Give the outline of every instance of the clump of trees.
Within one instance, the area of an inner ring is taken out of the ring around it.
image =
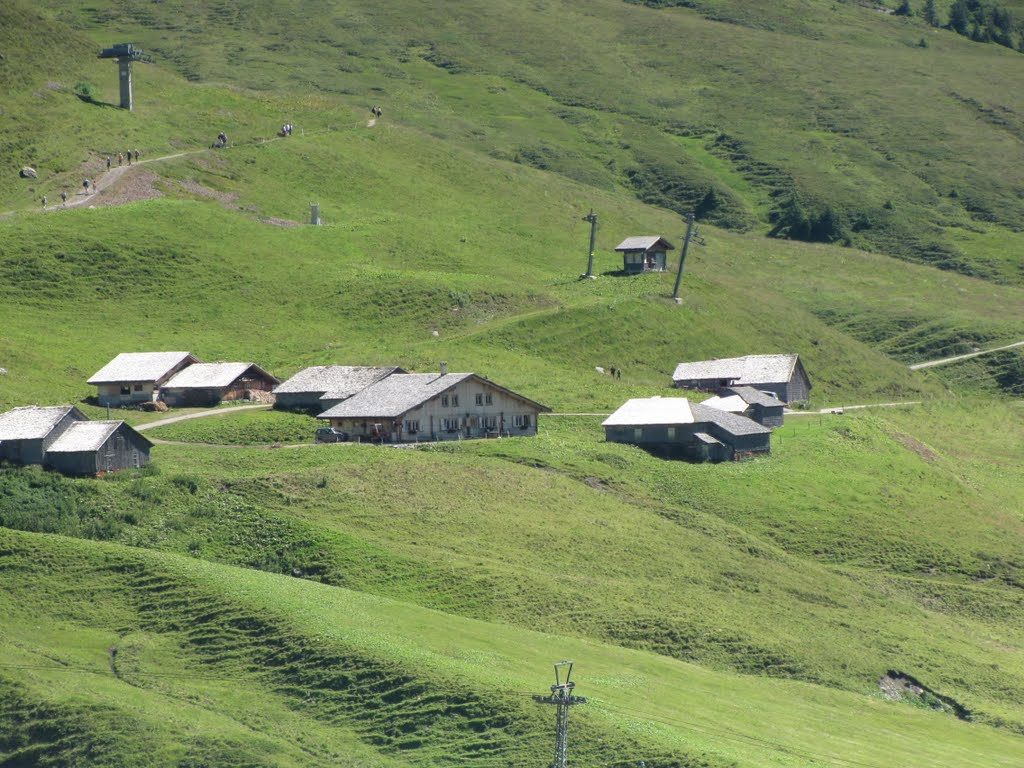
[[[992,42],[1024,53],[1024,22],[1016,20],[1011,10],[1005,6],[991,0],[955,0],[950,8],[948,22],[945,26],[961,35],[978,42]],[[933,26],[942,26],[934,0],[927,0],[921,13],[926,22]]]
[[[850,239],[844,215],[828,204],[815,211],[808,211],[798,195],[793,193],[769,216],[773,225],[770,236],[812,242],[835,243],[850,244]]]

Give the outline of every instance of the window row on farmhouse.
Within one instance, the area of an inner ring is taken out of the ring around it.
[[[317,416],[329,422],[331,427],[348,434],[350,438],[394,443],[506,436],[531,436],[537,434],[538,414],[551,411],[548,407],[520,395],[474,373],[400,373],[385,377]]]

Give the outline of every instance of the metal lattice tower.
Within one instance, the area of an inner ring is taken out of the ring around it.
[[[551,686],[551,696],[534,695],[533,700],[538,703],[556,705],[556,736],[555,757],[552,768],[566,768],[567,763],[568,730],[569,710],[571,706],[588,702],[586,698],[574,696],[573,691],[575,684],[570,679],[573,665],[573,661],[562,661],[554,665],[555,673],[555,684]],[[564,680],[561,678],[564,670]]]

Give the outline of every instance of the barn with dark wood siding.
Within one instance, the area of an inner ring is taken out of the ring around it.
[[[653,398],[630,399],[603,422],[607,441],[633,444],[669,455],[677,455],[692,461],[727,461],[770,452],[771,430],[744,416],[692,403],[686,398]]]
[[[252,362],[235,363],[197,363],[184,368],[165,383],[161,389],[161,399],[171,407],[209,407],[225,401],[258,399],[268,401],[272,399],[272,389],[281,382]]]
[[[739,357],[680,363],[673,374],[674,387],[716,392],[736,386],[748,386],[758,390],[773,392],[783,403],[808,401],[811,382],[797,354],[779,354],[775,355],[750,355]]]
[[[87,416],[74,406],[32,406],[18,407],[0,415],[0,458],[19,464],[41,464],[48,448],[71,423],[86,420]]]
[[[393,366],[383,367],[336,365],[307,367],[274,388],[275,408],[313,410],[319,413],[336,405],[380,380],[395,373],[406,373],[403,369]]]
[[[744,415],[762,425],[771,428],[781,427],[784,423],[784,403],[773,394],[760,391],[751,387],[736,386],[721,389],[720,394],[702,402],[701,405]]]
[[[139,468],[149,463],[149,456],[152,443],[123,421],[80,421],[69,425],[50,446],[44,457],[44,465],[66,474],[79,475],[93,475],[129,468]]]

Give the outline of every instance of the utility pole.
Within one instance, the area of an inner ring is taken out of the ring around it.
[[[681,299],[679,295],[681,281],[683,273],[685,261],[693,230],[695,217],[693,213],[686,214],[687,229],[682,249],[678,270],[674,288],[673,298],[677,304],[681,304]]]
[[[534,702],[542,704],[556,705],[556,735],[555,758],[551,768],[567,768],[568,720],[570,706],[588,702],[586,698],[574,696],[572,692],[575,686],[570,680],[573,665],[573,661],[562,661],[554,665],[555,673],[555,684],[551,686],[551,696],[533,696]],[[564,682],[561,676],[564,670]]]
[[[598,220],[597,214],[591,209],[590,213],[581,219],[590,223],[590,238],[587,271],[581,278],[586,279],[594,279],[593,270],[593,261],[595,249],[596,235]]]

